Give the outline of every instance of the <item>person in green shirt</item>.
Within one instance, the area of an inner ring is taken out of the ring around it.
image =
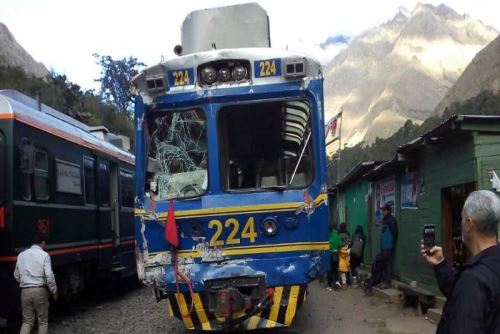
[[[339,255],[339,250],[342,245],[342,240],[337,230],[337,225],[330,225],[330,232],[329,237],[331,260],[331,268],[327,275],[327,284],[328,282],[327,290],[332,291],[334,282],[336,288],[340,288],[342,286],[338,280]]]

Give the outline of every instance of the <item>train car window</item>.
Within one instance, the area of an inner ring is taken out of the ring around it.
[[[0,203],[1,205],[3,198],[4,200],[5,182],[5,171],[6,173],[5,166],[6,161],[5,156],[5,141],[4,136],[2,132],[0,132]]]
[[[85,198],[85,204],[96,204],[96,192],[95,163],[95,159],[88,157],[84,157],[84,176]]]
[[[35,150],[34,169],[34,182],[35,198],[38,200],[49,200],[49,171],[48,154],[44,151],[37,149]]]
[[[132,208],[134,207],[134,182],[133,175],[131,172],[121,169],[120,172],[120,182],[121,194],[122,206]]]
[[[224,189],[241,191],[270,190],[283,190],[289,188],[305,188],[312,182],[313,168],[313,150],[311,134],[311,107],[309,101],[305,100],[244,104],[224,106],[220,109],[218,118],[220,131],[219,136],[221,178]]]
[[[151,116],[148,120],[148,129],[150,129],[148,169],[148,175],[146,187],[157,200],[162,200],[172,198],[181,198],[196,197],[202,195],[206,192],[208,185],[207,131],[206,118],[204,111],[200,109],[193,109],[182,111],[160,111]]]
[[[22,194],[23,199],[28,201],[31,200],[32,196],[31,187],[31,174],[24,171],[21,174]]]
[[[98,174],[99,182],[100,206],[109,206],[110,204],[110,171],[108,162],[103,162],[102,160],[99,164],[99,170]]]
[[[21,178],[22,198],[28,201],[32,199],[32,175],[34,171],[34,159],[35,147],[30,142],[28,138],[22,138],[19,145],[19,167],[21,171]]]

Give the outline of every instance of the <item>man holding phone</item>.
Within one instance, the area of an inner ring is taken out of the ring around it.
[[[446,262],[441,247],[435,246],[429,249],[423,239],[421,245],[421,253],[428,263],[433,265],[440,290],[448,298],[444,307],[442,317],[437,330],[438,334],[450,333],[457,334],[489,333],[488,334],[500,333],[500,246],[497,239],[497,231],[500,218],[500,200],[492,191],[480,190],[471,193],[466,200],[462,212],[462,240],[472,255],[459,272]]]

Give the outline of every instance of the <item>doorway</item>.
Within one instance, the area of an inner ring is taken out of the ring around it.
[[[469,255],[467,250],[462,241],[461,214],[463,206],[468,195],[475,190],[476,186],[474,182],[453,186],[442,189],[442,235],[443,251],[446,259],[450,259],[454,267],[459,268],[463,265]]]

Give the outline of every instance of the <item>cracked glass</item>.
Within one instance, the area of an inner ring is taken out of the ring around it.
[[[208,161],[207,152],[206,117],[202,109],[198,109],[183,111],[161,111],[149,118],[148,124],[149,134],[149,143],[148,176],[146,187],[155,200],[163,200],[173,198],[183,198],[200,196],[206,192],[208,183],[207,165]]]

